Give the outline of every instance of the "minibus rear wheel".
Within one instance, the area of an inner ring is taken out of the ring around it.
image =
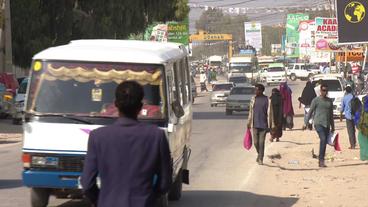
[[[44,188],[31,188],[31,206],[34,207],[47,207],[47,206],[49,202],[50,193],[50,189]]]

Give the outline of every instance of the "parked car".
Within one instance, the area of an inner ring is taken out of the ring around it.
[[[0,73],[0,79],[1,89],[2,87],[0,94],[0,118],[5,118],[11,115],[14,103],[14,97],[16,93],[16,91],[19,86],[18,82],[13,73]]]
[[[226,115],[230,115],[235,111],[249,111],[250,102],[255,93],[255,87],[251,86],[235,86],[231,90],[226,102]]]
[[[344,90],[346,85],[345,81],[344,80],[341,76],[340,74],[320,74],[312,77],[312,83],[314,87],[321,78],[323,82],[323,83],[327,85],[328,87],[328,97],[332,99],[333,103],[333,112],[335,116],[339,116],[340,115],[341,105],[345,92]]]
[[[0,82],[0,118],[6,118],[11,110],[13,104],[12,103],[12,97],[11,93],[6,90],[5,84],[4,84]]]
[[[26,95],[27,85],[28,87],[29,78],[24,78],[20,84],[15,97],[15,101],[12,114],[13,124],[21,124],[22,122],[23,117],[24,103]]]
[[[219,104],[225,104],[226,102],[226,100],[230,92],[230,91],[233,87],[233,83],[227,82],[217,82],[213,84],[213,87],[211,92],[210,101],[210,105],[211,107],[216,106]]]
[[[309,69],[311,65],[303,63],[295,63],[288,66],[287,74],[290,79],[290,80],[295,81],[296,79],[307,80],[311,78],[314,74],[310,69]]]
[[[14,75],[15,74],[9,73],[0,73],[0,83],[3,83],[5,86],[7,91],[12,93],[14,96],[16,93],[16,91],[19,86],[19,84],[17,80]]]

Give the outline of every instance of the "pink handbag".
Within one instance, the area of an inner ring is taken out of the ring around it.
[[[243,144],[244,148],[248,150],[250,150],[252,146],[252,137],[251,130],[249,129],[247,129],[244,137]]]

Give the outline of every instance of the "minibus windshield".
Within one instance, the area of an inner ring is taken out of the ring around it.
[[[135,80],[143,86],[145,95],[143,101],[143,107],[139,115],[139,119],[164,119],[166,112],[163,73],[163,66],[157,65],[138,64],[116,63],[97,63],[75,62],[34,61],[29,90],[29,96],[27,102],[26,112],[37,115],[46,115],[48,114],[61,115],[65,114],[77,116],[110,117],[118,117],[118,110],[115,106],[115,90],[118,84],[124,81],[131,80]]]

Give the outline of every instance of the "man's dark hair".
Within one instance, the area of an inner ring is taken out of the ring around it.
[[[346,86],[345,90],[346,90],[347,93],[351,93],[352,92],[352,88],[350,86]]]
[[[328,86],[324,83],[323,82],[320,86],[320,89],[324,88],[328,88]]]
[[[119,110],[120,113],[127,117],[132,118],[137,118],[138,115],[143,105],[142,100],[144,96],[144,91],[142,86],[138,83],[134,81],[124,81],[117,86],[115,93],[115,105]]]
[[[260,91],[264,92],[265,90],[265,89],[264,85],[260,84],[255,84],[255,87],[259,89]]]

